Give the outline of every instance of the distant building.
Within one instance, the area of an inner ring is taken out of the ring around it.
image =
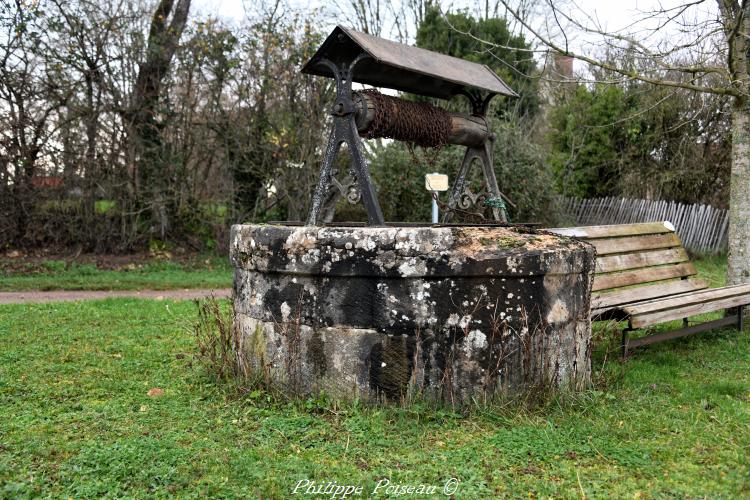
[[[564,100],[574,92],[579,80],[574,73],[574,58],[555,51],[549,50],[545,57],[544,66],[540,75],[540,94],[547,105],[552,106]]]
[[[63,182],[63,178],[60,176],[49,175],[51,176],[35,176],[31,178],[31,184],[34,188],[41,189],[58,189],[62,186]]]

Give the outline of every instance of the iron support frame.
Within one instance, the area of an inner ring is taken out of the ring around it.
[[[358,63],[369,56],[363,53],[350,62],[338,65],[328,59],[322,59],[320,62],[331,70],[334,76],[336,84],[336,99],[331,110],[334,122],[325,153],[318,181],[312,201],[312,206],[307,221],[307,226],[313,226],[317,224],[324,199],[330,188],[339,184],[333,182],[332,175],[333,165],[342,144],[346,143],[352,159],[350,170],[357,183],[362,201],[366,210],[369,226],[384,226],[385,224],[375,188],[372,182],[362,142],[359,136],[354,118],[355,108],[353,103],[351,86],[353,70]]]
[[[507,199],[499,190],[494,170],[493,155],[494,134],[490,134],[489,138],[481,146],[467,147],[463,160],[452,188],[448,204],[449,210],[443,215],[443,223],[450,222],[452,211],[458,204],[465,188],[466,178],[475,158],[481,163],[483,172],[488,191],[493,197]],[[472,109],[472,115],[481,118],[485,118],[491,100],[496,94],[491,93],[483,97],[480,93],[465,91],[460,92],[469,99]],[[504,223],[508,222],[507,212],[504,208],[492,207],[493,216],[494,220]]]
[[[737,307],[737,329],[741,334],[744,330],[744,317],[743,319],[744,311],[744,307],[746,307],[742,305]]]
[[[628,354],[629,342],[629,333],[634,330],[631,328],[630,321],[628,323],[628,327],[622,331],[621,344],[621,359],[626,359]]]
[[[626,358],[630,349],[692,335],[727,326],[735,326],[742,333],[744,327],[743,314],[743,310],[745,306],[739,306],[736,310],[736,315],[730,315],[719,319],[684,327],[683,328],[649,335],[633,339],[628,338],[631,331],[636,331],[632,328],[630,320],[627,327],[622,331],[621,352],[622,359]],[[687,319],[683,319],[684,326]]]

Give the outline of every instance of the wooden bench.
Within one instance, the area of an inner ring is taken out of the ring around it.
[[[626,356],[629,349],[698,333],[720,327],[734,325],[742,331],[742,307],[750,303],[750,284],[709,289],[706,282],[696,277],[697,273],[671,223],[667,222],[628,224],[549,229],[555,233],[583,240],[593,245],[597,250],[596,269],[592,290],[591,307],[592,320],[608,320],[628,321],[628,327],[622,331],[622,356]],[[679,319],[683,319],[683,328],[631,339],[629,334],[637,329]],[[688,316],[696,315],[736,307],[736,314],[719,319],[689,326]]]

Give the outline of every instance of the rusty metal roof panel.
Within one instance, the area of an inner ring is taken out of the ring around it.
[[[365,59],[356,66],[352,80],[361,83],[444,99],[449,99],[463,90],[476,89],[507,96],[517,96],[498,75],[485,65],[380,38],[337,25],[313,57],[301,68],[303,73],[332,77],[330,69],[319,63],[323,57],[337,63],[351,61],[363,51],[372,57]]]

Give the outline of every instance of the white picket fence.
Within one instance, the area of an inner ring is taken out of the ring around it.
[[[639,222],[668,221],[672,223],[686,248],[696,253],[719,253],[727,250],[728,211],[715,208],[709,205],[687,204],[667,201],[632,199],[608,197],[595,199],[563,198],[561,202],[564,217],[570,224],[575,226],[632,223]]]

